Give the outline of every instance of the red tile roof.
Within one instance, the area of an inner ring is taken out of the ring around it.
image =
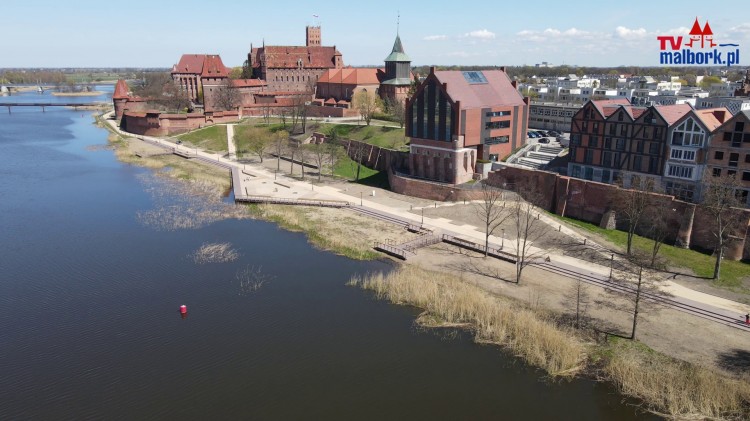
[[[203,77],[228,77],[228,69],[223,63],[219,55],[207,55],[204,59],[201,75]]]
[[[462,71],[435,71],[434,74],[440,84],[447,83],[447,93],[453,101],[461,101],[461,108],[485,108],[503,105],[525,105],[523,98],[516,88],[512,85],[510,79],[503,70],[485,70],[481,71],[488,83],[477,83],[469,84]]]
[[[129,90],[127,84],[125,80],[119,79],[116,84],[114,92],[112,98],[115,99],[124,99],[129,97]]]
[[[256,87],[267,86],[266,81],[259,79],[235,79],[231,81],[231,85],[238,88],[247,87]]]
[[[631,109],[631,113],[633,117],[634,120],[640,117],[646,110],[645,108],[636,108],[630,107]]]
[[[308,47],[306,46],[264,46],[266,47],[253,48],[251,52],[253,59],[253,67],[260,67],[264,59],[267,68],[297,68],[299,60],[301,60],[304,68],[335,68],[335,57],[342,55],[335,47],[317,46]]]
[[[172,73],[182,73],[201,74],[203,70],[203,66],[206,55],[202,54],[183,54],[181,57],[179,62],[173,68]]]
[[[673,105],[658,105],[654,106],[657,111],[665,120],[669,126],[671,126],[686,114],[692,110],[691,104],[675,104]]]
[[[374,84],[380,84],[385,75],[383,69],[371,68],[346,68],[342,69],[330,69],[324,72],[318,79],[318,83],[337,83],[357,85]]]
[[[612,114],[621,105],[628,107],[632,104],[626,99],[624,98],[617,98],[615,99],[596,100],[590,101],[594,106],[605,118]],[[605,108],[612,108],[612,110],[607,110],[605,113]],[[628,113],[632,115],[632,114],[628,109]]]
[[[731,112],[725,107],[714,108],[697,110],[693,110],[693,114],[703,123],[710,132],[712,132],[722,125],[727,120],[732,116]]]

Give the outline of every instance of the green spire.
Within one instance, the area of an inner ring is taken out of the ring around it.
[[[397,35],[393,47],[391,54],[385,59],[385,62],[410,62],[409,56],[405,54],[399,35]]]

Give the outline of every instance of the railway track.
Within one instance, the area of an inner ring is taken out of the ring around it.
[[[748,332],[750,332],[750,326],[736,316],[729,315],[699,307],[685,302],[647,292],[641,291],[641,295],[644,299],[659,303],[661,305],[729,326]],[[635,294],[637,289],[635,287],[617,282],[609,281],[609,278],[604,276],[584,273],[549,262],[537,262],[532,265],[545,270],[554,273],[573,278],[577,278],[587,283],[628,294]]]

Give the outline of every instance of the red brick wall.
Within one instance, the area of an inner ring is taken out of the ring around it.
[[[345,139],[338,139],[334,142],[344,148],[350,158],[356,159],[355,152],[357,146],[363,146],[365,149],[365,154],[362,163],[366,167],[380,171],[386,171],[390,168],[394,168],[398,170],[406,168],[409,154],[406,152],[402,152],[385,148],[381,148],[361,141]],[[315,132],[312,136],[315,143],[322,143],[330,140],[324,134]]]
[[[339,107],[321,106],[312,105],[307,107],[307,115],[310,117],[318,117],[322,118],[331,117],[355,117],[359,115],[357,111],[353,109],[341,108]]]
[[[397,193],[430,200],[441,201],[451,201],[476,200],[481,198],[481,190],[473,190],[461,189],[456,186],[449,185],[400,176],[390,171],[388,175],[391,190]]]
[[[509,167],[489,173],[488,179],[490,183],[499,187],[514,188],[532,193],[541,198],[537,204],[542,208],[560,215],[599,224],[605,212],[611,209],[611,198],[618,186],[562,176],[548,172]],[[673,231],[668,237],[667,242],[673,244],[681,244],[704,250],[712,250],[715,240],[711,230],[712,224],[710,218],[700,206],[677,200],[673,196],[654,194],[654,199],[667,201],[663,208],[672,210],[669,224]],[[736,234],[737,240],[732,242],[725,255],[727,259],[738,260],[742,258],[750,258],[750,246],[746,245],[747,229],[750,224],[750,210],[745,208],[740,228]],[[618,225],[619,230],[624,228],[622,221]]]
[[[171,114],[149,113],[131,113],[125,112],[120,126],[126,131],[130,133],[151,136],[168,136],[182,133],[209,125],[236,121],[240,118],[237,112],[219,112],[211,114]]]

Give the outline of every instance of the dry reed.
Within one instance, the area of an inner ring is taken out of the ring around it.
[[[197,229],[217,221],[230,218],[241,218],[246,216],[243,207],[222,202],[220,198],[216,193],[216,186],[208,182],[195,181],[191,182],[156,176],[149,174],[143,174],[138,177],[147,192],[151,195],[154,205],[153,209],[137,212],[137,219],[144,225],[157,230],[165,231],[183,229]]]
[[[361,235],[355,230],[378,223],[369,219],[364,221],[355,220],[350,211],[326,208],[314,208],[301,206],[269,205],[251,205],[251,212],[256,217],[273,222],[287,230],[304,232],[312,244],[323,249],[329,250],[353,259],[362,260],[373,260],[383,256],[373,251],[373,239],[368,235]]]
[[[679,419],[747,419],[750,415],[750,384],[744,381],[728,378],[702,367],[682,361],[678,361],[650,350],[636,343],[619,340],[610,349],[611,354],[605,361],[602,369],[605,377],[614,382],[623,393],[642,399],[651,411]]]
[[[568,331],[559,328],[533,311],[511,302],[491,295],[479,288],[447,274],[427,271],[413,266],[406,266],[388,274],[372,274],[363,278],[353,277],[348,284],[375,291],[376,297],[400,304],[414,305],[425,310],[426,315],[419,320],[433,320],[439,319],[446,326],[467,325],[474,329],[476,341],[501,345],[510,350],[531,365],[542,368],[554,376],[572,376],[583,367],[586,356],[584,346]]]
[[[239,256],[238,252],[231,248],[231,243],[205,243],[191,255],[195,263],[199,264],[214,263],[224,263],[236,260]]]

